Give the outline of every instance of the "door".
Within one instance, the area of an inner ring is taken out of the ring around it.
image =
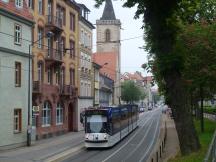
[[[74,112],[73,114],[74,108],[72,103],[70,103],[68,107],[68,131],[73,131],[74,126],[73,128],[74,123],[73,120]]]

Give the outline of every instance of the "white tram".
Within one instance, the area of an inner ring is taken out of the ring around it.
[[[89,148],[94,147],[94,148],[99,147],[111,147],[122,139],[135,129],[138,125],[138,119],[139,115],[138,110],[138,106],[136,105],[122,105],[118,107],[110,107],[94,108],[85,110],[84,118],[83,123],[84,121],[85,131],[85,147]]]

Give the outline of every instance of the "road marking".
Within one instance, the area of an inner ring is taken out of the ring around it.
[[[154,142],[154,140],[152,140],[152,143],[151,141],[150,145],[147,150],[144,154],[139,161],[140,162],[142,162],[145,157],[149,151],[152,146]],[[156,137],[156,133],[158,131],[159,123],[160,120],[157,121],[156,131],[155,130],[153,139],[157,138]],[[160,116],[161,118],[161,113]]]
[[[137,135],[142,129],[141,129],[135,133],[128,141],[117,150],[114,152],[112,154],[102,161],[103,162],[107,161],[109,159],[113,156],[123,148]],[[152,118],[150,118],[147,120],[146,121],[145,123],[146,123]],[[153,116],[152,113],[151,116]]]

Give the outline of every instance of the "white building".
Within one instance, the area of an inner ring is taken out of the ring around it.
[[[28,103],[31,109],[31,85],[30,88],[30,96],[28,96],[28,85],[29,77],[28,73],[29,65],[29,44],[31,44],[32,36],[32,31],[33,21],[32,16],[29,12],[26,5],[25,1],[21,0],[15,0],[13,1],[5,0],[0,2],[0,126],[1,130],[0,137],[0,150],[18,146],[25,145],[27,140],[28,111]],[[30,100],[27,98],[30,97]]]
[[[80,118],[79,114],[82,111],[86,108],[94,106],[93,105],[93,92],[92,90],[94,86],[93,84],[93,80],[92,59],[92,31],[94,27],[88,20],[88,15],[90,11],[84,4],[78,4],[80,8],[79,27],[79,34],[80,38],[79,43],[80,44],[79,49],[80,53],[79,70],[79,79],[80,89],[78,99],[78,118]],[[83,128],[81,123],[79,122],[78,130],[82,130]]]

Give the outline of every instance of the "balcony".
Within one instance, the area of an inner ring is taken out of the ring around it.
[[[47,50],[47,55],[45,59],[46,63],[46,65],[47,69],[48,67],[57,65],[61,65],[63,61],[62,60],[62,55],[63,57],[62,51],[58,50],[50,49]]]
[[[47,15],[46,20],[46,29],[47,31],[51,31],[55,34],[55,38],[56,38],[62,33],[63,29],[63,22],[61,18],[56,16],[51,15]]]
[[[60,85],[60,95],[62,96],[66,96],[71,97],[69,96],[75,97],[77,94],[77,88],[75,86],[71,85]]]

